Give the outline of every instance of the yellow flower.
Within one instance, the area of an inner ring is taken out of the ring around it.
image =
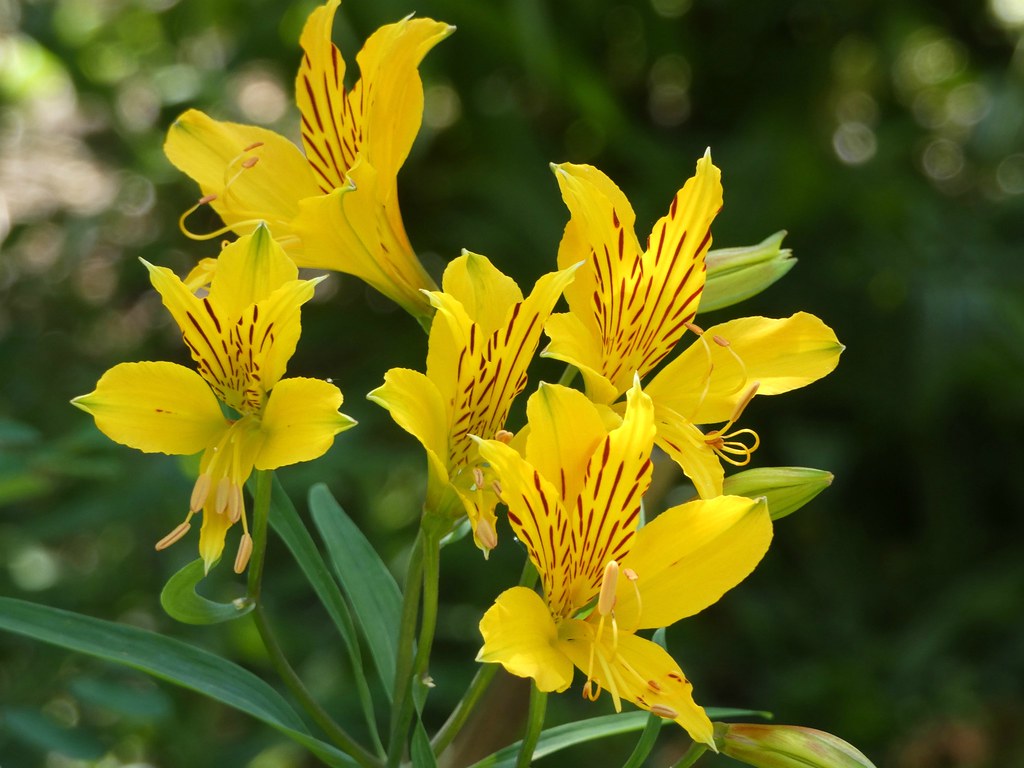
[[[420,263],[406,235],[398,205],[397,176],[423,120],[423,90],[417,67],[425,54],[455,28],[430,19],[409,18],[380,28],[368,39],[357,57],[361,77],[349,91],[345,85],[345,62],[331,40],[332,21],[341,0],[330,0],[310,14],[300,39],[304,54],[296,81],[296,98],[301,117],[301,134],[305,155],[287,139],[266,129],[215,120],[195,109],[182,114],[169,130],[164,150],[173,164],[198,182],[204,195],[199,203],[209,203],[220,215],[228,228],[243,235],[265,220],[298,265],[342,271],[361,278],[424,322],[430,316],[430,307],[420,290],[436,287]]]
[[[705,257],[711,242],[710,225],[723,204],[721,174],[708,153],[698,161],[696,173],[674,197],[667,215],[659,219],[642,249],[634,231],[635,215],[627,199],[614,183],[595,167],[564,164],[553,168],[571,216],[558,251],[561,267],[585,260],[566,296],[571,312],[551,316],[545,329],[552,342],[541,354],[567,362],[581,370],[587,393],[595,402],[612,403],[626,390],[635,375],[644,378],[670,353],[688,330],[698,334],[697,342],[658,373],[646,389],[655,404],[658,443],[679,463],[705,499],[721,494],[724,474],[721,460],[744,466],[760,441],[750,429],[733,430],[734,424],[754,394],[777,394],[806,385],[832,371],[842,350],[832,330],[811,314],[800,313],[786,319],[744,318],[703,331],[693,323],[706,279]],[[727,423],[705,433],[696,424]]]
[[[511,403],[526,385],[526,370],[536,350],[544,323],[572,276],[574,268],[548,274],[538,280],[531,294],[525,299],[516,283],[496,269],[486,257],[466,252],[447,266],[443,278],[443,290],[428,295],[437,312],[430,329],[426,374],[402,368],[388,370],[384,384],[367,396],[390,411],[396,423],[419,440],[428,456],[427,511],[455,516],[465,511],[473,527],[475,540],[485,554],[496,545],[495,514],[496,496],[470,436],[511,438],[503,429]]]
[[[168,269],[147,264],[152,282],[180,329],[199,373],[170,362],[121,363],[103,374],[94,391],[71,402],[94,417],[98,428],[114,441],[147,452],[187,455],[203,452],[186,520],[156,546],[159,550],[175,542],[188,531],[193,514],[204,512],[199,548],[208,570],[221,555],[228,527],[241,520],[244,532],[235,562],[236,573],[244,571],[252,545],[245,513],[242,488],[253,469],[267,470],[320,457],[332,444],[334,435],[356,424],[338,411],[343,395],[332,383],[308,378],[282,378],[300,335],[300,306],[312,297],[317,280],[299,280],[297,269],[264,226],[224,248],[206,296],[198,297]]]
[[[563,691],[572,683],[574,665],[585,673],[584,697],[593,700],[607,688],[618,711],[622,698],[682,725],[694,739],[713,747],[712,726],[703,709],[692,700],[692,686],[671,656],[657,644],[635,634],[639,630],[667,626],[708,607],[750,573],[768,548],[773,530],[765,502],[727,496],[691,502],[668,510],[638,529],[641,499],[651,480],[650,454],[655,434],[653,403],[636,382],[627,395],[627,407],[619,425],[609,429],[607,421],[618,419],[605,407],[595,405],[580,392],[556,385],[542,385],[527,404],[529,430],[523,455],[499,441],[481,441],[480,454],[496,470],[511,524],[541,576],[543,597],[522,586],[502,592],[479,624],[485,641],[477,659],[502,664],[511,674],[533,678],[541,691]]]

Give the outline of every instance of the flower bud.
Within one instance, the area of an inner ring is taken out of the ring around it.
[[[731,723],[714,723],[714,739],[719,751],[726,755],[756,768],[875,768],[872,762],[853,746],[839,738],[823,731],[797,726]]]
[[[743,496],[749,498],[766,497],[770,516],[773,521],[788,516],[809,502],[832,483],[833,477],[832,473],[819,469],[796,467],[773,467],[751,469],[739,472],[725,478],[723,491],[725,495]]]
[[[736,304],[761,292],[787,273],[796,262],[790,249],[780,248],[786,232],[780,231],[770,236],[757,245],[738,248],[716,249],[709,251],[706,257],[706,280],[698,311],[702,313]]]

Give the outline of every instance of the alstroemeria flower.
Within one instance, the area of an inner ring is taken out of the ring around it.
[[[152,283],[181,330],[199,373],[170,362],[123,363],[105,372],[92,393],[75,398],[72,403],[93,416],[99,429],[114,441],[147,452],[187,455],[203,452],[186,520],[156,546],[161,550],[186,534],[193,514],[203,511],[199,550],[208,570],[221,555],[229,527],[240,520],[244,531],[235,562],[236,573],[244,571],[252,545],[245,513],[242,487],[253,469],[266,470],[318,458],[331,446],[335,435],[356,423],[338,411],[343,394],[330,382],[306,378],[282,378],[300,335],[300,306],[312,297],[317,280],[299,280],[296,267],[263,226],[224,248],[206,297],[197,296],[168,269],[145,263]]]
[[[437,311],[430,330],[426,374],[398,367],[387,372],[384,384],[367,396],[390,411],[396,423],[419,440],[428,455],[427,510],[435,513],[468,515],[477,545],[486,553],[496,545],[495,510],[497,499],[471,436],[511,438],[503,429],[511,404],[526,385],[526,372],[539,342],[543,325],[573,275],[574,267],[542,276],[525,300],[515,281],[498,271],[486,257],[466,252],[449,264],[444,273],[442,291],[430,293],[430,300]]]
[[[713,746],[712,725],[703,709],[693,701],[691,684],[671,656],[659,645],[636,634],[639,630],[667,626],[712,604],[753,570],[768,548],[773,531],[765,502],[729,496],[691,502],[665,511],[646,526],[638,528],[641,499],[651,480],[650,454],[655,434],[653,403],[636,382],[628,392],[625,413],[618,427],[607,429],[608,408],[591,403],[582,393],[557,385],[542,385],[527,403],[529,430],[523,455],[500,441],[481,441],[480,454],[496,471],[511,525],[540,574],[543,596],[525,587],[514,587],[501,594],[479,624],[485,641],[477,659],[502,664],[511,674],[533,678],[541,691],[564,691],[572,682],[574,666],[587,675],[583,696],[593,700],[606,688],[619,710],[621,698],[682,725],[694,740]]]
[[[710,225],[723,204],[721,174],[707,153],[698,161],[695,175],[676,194],[666,215],[657,221],[643,249],[634,232],[635,214],[626,197],[610,179],[594,167],[562,164],[554,170],[570,215],[557,257],[562,266],[585,260],[566,296],[571,312],[551,316],[545,329],[552,341],[541,355],[565,361],[581,370],[588,395],[598,403],[612,403],[624,393],[634,376],[646,377],[676,346],[689,329],[700,336],[689,349],[660,372],[646,389],[655,403],[658,443],[679,463],[705,499],[722,494],[722,460],[744,466],[760,440],[751,429],[732,430],[736,420],[754,394],[776,394],[809,384],[833,370],[842,348],[831,329],[814,316],[801,313],[787,319],[745,318],[702,331],[694,323],[705,281],[705,257],[711,242]],[[705,433],[696,424],[727,423]]]
[[[243,235],[265,220],[297,265],[341,271],[357,276],[422,320],[430,316],[430,307],[420,290],[436,288],[417,258],[406,235],[398,205],[397,174],[409,152],[422,120],[423,89],[417,66],[428,51],[455,28],[428,18],[410,18],[381,27],[367,40],[357,59],[361,77],[349,91],[345,85],[346,64],[330,37],[339,0],[329,0],[309,16],[300,39],[304,53],[296,81],[296,98],[301,117],[301,133],[305,155],[288,139],[266,129],[215,120],[195,109],[182,114],[170,128],[164,149],[172,163],[199,183],[206,202],[218,212],[228,228]]]

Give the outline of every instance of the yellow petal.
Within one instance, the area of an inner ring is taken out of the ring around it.
[[[203,510],[199,544],[199,553],[204,562],[205,572],[208,573],[213,566],[219,559],[224,549],[226,535],[232,523],[226,514],[215,512],[211,507]]]
[[[367,398],[388,410],[396,423],[419,441],[426,451],[429,471],[442,485],[448,483],[449,477],[446,461],[448,454],[448,414],[446,406],[434,382],[422,373],[408,369],[394,368],[385,373],[385,383],[368,394]]]
[[[557,628],[542,599],[534,592],[524,587],[513,587],[500,595],[493,606],[486,612],[480,623],[480,630],[484,638],[484,645],[477,657],[477,661],[502,664],[507,671],[516,676],[533,678],[540,691],[563,691],[572,683],[573,663],[559,648]]]
[[[636,585],[620,582],[617,594],[616,613],[620,626],[638,629],[668,626],[713,604],[750,574],[766,552],[772,537],[772,527],[767,505],[763,499],[751,500],[744,497],[721,496],[713,499],[690,502],[665,511],[639,531],[630,554],[620,563],[622,569],[631,568],[637,576]]]
[[[421,291],[435,289],[436,285],[419,262],[401,225],[394,178],[384,179],[364,158],[350,169],[347,185],[327,195],[321,195],[302,200],[293,225],[302,241],[301,253],[292,254],[299,266],[336,270],[357,276],[418,318],[429,318],[432,313],[429,303]]]
[[[282,285],[244,314],[236,338],[237,344],[234,348],[243,368],[251,353],[252,363],[259,372],[259,384],[264,391],[273,388],[284,374],[288,363],[295,351],[301,332],[301,306],[313,297],[315,287],[323,278],[311,280],[293,280]]]
[[[569,517],[555,485],[542,476],[511,447],[497,440],[478,440],[480,456],[488,462],[498,477],[501,489],[501,500],[508,507],[507,515],[513,531],[526,547],[530,558],[540,574],[544,592],[552,614],[560,616],[570,615],[574,608],[569,589],[572,561],[569,531]]]
[[[574,499],[578,496],[588,462],[608,432],[596,406],[582,393],[564,386],[541,383],[527,403],[527,417],[529,432],[526,438],[526,458],[540,473],[557,487],[563,499]]]
[[[356,59],[361,76],[349,98],[349,111],[362,123],[366,153],[370,162],[387,178],[394,178],[407,156],[421,125],[423,109],[423,88],[418,67],[423,58],[435,45],[453,32],[455,27],[427,18],[409,18],[381,27],[368,38]]]
[[[505,325],[510,309],[517,303],[523,301],[522,293],[515,281],[502,273],[484,256],[465,251],[461,256],[450,262],[444,272],[441,290],[459,301],[468,317],[472,318],[486,335]]]
[[[705,441],[705,435],[691,422],[670,409],[662,405],[661,401],[656,401],[657,434],[656,443],[680,466],[691,481],[702,498],[710,498],[721,494],[724,480],[724,472],[719,458]]]
[[[291,378],[279,381],[271,392],[262,416],[261,427],[265,440],[255,462],[255,468],[262,470],[275,468],[314,459],[324,454],[331,446],[335,435],[355,425],[356,421],[338,412],[342,402],[342,394],[334,385],[322,380],[306,378]]]
[[[266,226],[260,225],[253,232],[224,247],[219,256],[210,282],[209,297],[216,310],[227,318],[239,318],[247,307],[269,297],[273,291],[285,284],[298,278],[298,271],[294,263],[274,239]]]
[[[156,452],[178,455],[190,455],[200,452],[226,430],[228,426],[215,396],[200,376],[185,367],[167,362],[120,363],[103,374],[92,393],[75,398],[71,403],[94,416],[98,428],[114,441],[145,452]]]
[[[341,0],[329,0],[326,4],[314,9],[307,19],[300,37],[300,44],[304,52],[295,84],[296,100],[301,117],[301,132],[307,158],[317,177],[317,182],[322,192],[326,193],[345,185],[345,174],[354,162],[361,143],[362,127],[350,113],[344,82],[346,67],[345,61],[332,41],[333,21]]]
[[[190,110],[179,116],[169,130],[163,149],[170,161],[198,183],[204,195],[215,195],[212,206],[228,224],[241,234],[251,231],[257,220],[266,220],[278,238],[293,234],[288,223],[298,212],[298,200],[320,193],[306,159],[295,145],[280,135],[262,128],[215,120],[196,110]]]
[[[599,444],[587,463],[579,496],[575,501],[569,499],[566,507],[574,510],[571,522],[571,540],[581,543],[572,555],[574,576],[570,588],[570,601],[575,610],[584,607],[599,591],[607,563],[611,560],[619,561],[628,553],[638,524],[641,499],[650,483],[651,473],[650,453],[653,447],[655,434],[653,405],[637,381],[628,393],[626,411],[621,425],[610,432]]]
[[[600,373],[618,394],[628,388],[635,374],[645,376],[672,350],[695,315],[705,278],[704,257],[710,244],[710,224],[722,204],[720,174],[707,155],[698,162],[695,176],[677,193],[666,216],[657,222],[642,253],[632,226],[632,212],[619,214],[618,208],[629,204],[614,185],[593,168],[582,174],[577,166],[557,166],[556,175],[572,217],[560,247],[560,264],[575,258],[586,259],[583,273],[567,295],[571,311],[580,320],[576,326],[557,322],[547,328],[553,343],[546,353]],[[588,389],[601,383],[587,378]]]
[[[601,372],[604,367],[604,360],[599,346],[593,343],[596,333],[589,330],[584,320],[578,315],[570,313],[552,314],[545,325],[545,331],[551,340],[548,346],[541,352],[541,356],[559,360],[577,368],[582,374],[587,395],[593,402],[610,403],[616,399],[620,393],[617,387]],[[582,279],[586,280],[589,272],[582,268],[578,273]],[[573,289],[578,281],[574,281],[566,293]]]
[[[647,391],[657,402],[686,416],[695,423],[715,423],[728,420],[751,383],[759,381],[758,395],[778,394],[804,386],[830,373],[836,366],[843,348],[832,330],[814,315],[801,312],[783,320],[758,317],[741,318],[708,328],[703,336],[662,370],[649,384]]]
[[[598,636],[594,615],[587,621],[566,621],[561,629],[559,648],[595,683],[612,694],[614,700],[625,699],[642,708],[673,720],[685,729],[693,740],[714,747],[711,722],[702,708],[693,701],[692,686],[678,665],[665,649],[653,642],[622,630],[614,631],[607,619]]]

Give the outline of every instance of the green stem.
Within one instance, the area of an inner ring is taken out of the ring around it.
[[[388,755],[387,766],[396,766],[402,758],[407,725],[402,725],[407,704],[411,704],[410,687],[415,661],[414,653],[416,627],[420,601],[423,564],[424,532],[421,526],[410,555],[403,592],[403,604],[397,650],[395,681],[392,699],[391,726],[387,751]]]
[[[694,742],[687,750],[673,768],[691,768],[708,749],[706,744]]]
[[[643,731],[632,753],[624,764],[622,768],[640,768],[653,748],[660,732],[663,721],[659,716],[651,714],[648,719]]]
[[[481,665],[460,701],[447,720],[432,740],[431,745],[435,754],[439,756],[449,746],[465,724],[473,710],[483,696],[498,671],[499,665],[489,663]],[[518,585],[533,588],[539,574],[528,559],[524,565]]]
[[[261,592],[262,578],[266,550],[269,513],[273,484],[273,470],[268,470],[256,471],[256,489],[254,495],[253,522],[252,529],[253,550],[249,560],[247,588],[249,598],[258,604]]]
[[[356,760],[363,768],[377,768],[382,764],[375,756],[360,745],[339,725],[330,716],[312,696],[286,658],[267,618],[262,603],[257,603],[252,613],[257,629],[275,669],[285,685],[302,707],[333,743]]]
[[[535,684],[531,684],[529,710],[526,728],[522,741],[515,768],[528,768],[531,764],[535,747],[542,732],[546,709],[547,693],[540,691]]]
[[[572,383],[579,371],[575,366],[568,365],[557,383],[563,386],[568,386]]]

